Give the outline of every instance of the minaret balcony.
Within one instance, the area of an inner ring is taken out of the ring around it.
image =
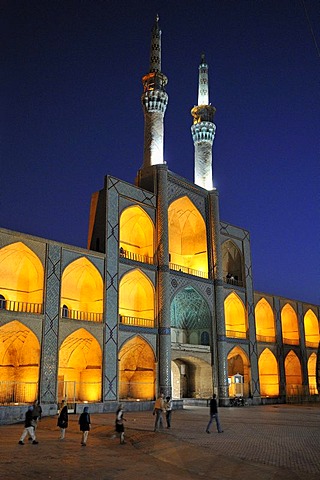
[[[165,113],[168,102],[168,96],[165,91],[157,90],[148,90],[142,95],[141,100],[144,107],[147,112],[154,112]]]

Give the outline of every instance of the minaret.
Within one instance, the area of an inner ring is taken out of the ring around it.
[[[163,158],[164,142],[164,127],[163,123],[164,115],[168,101],[168,96],[165,91],[165,87],[167,83],[167,77],[161,71],[161,31],[159,28],[159,18],[157,14],[154,26],[152,30],[152,34],[150,58],[150,68],[149,73],[142,78],[144,92],[141,98],[144,111],[145,122],[144,131],[144,153],[143,168],[158,164],[165,163]]]
[[[195,170],[194,183],[208,190],[213,190],[212,156],[212,148],[216,127],[213,121],[216,109],[209,104],[208,66],[205,60],[205,55],[202,53],[199,69],[198,105],[194,107],[191,111],[194,120],[191,129],[195,150]]]

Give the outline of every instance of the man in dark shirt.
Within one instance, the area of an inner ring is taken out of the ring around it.
[[[215,419],[218,433],[222,433],[223,431],[220,424],[218,413],[218,409],[216,397],[216,394],[213,394],[213,398],[210,401],[210,419],[206,429],[206,433],[211,434],[210,429],[213,419]]]

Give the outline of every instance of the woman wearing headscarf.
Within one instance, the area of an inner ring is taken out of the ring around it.
[[[62,403],[60,413],[58,419],[57,424],[60,428],[60,440],[63,440],[65,437],[65,433],[66,429],[68,426],[68,409],[67,404],[65,400],[62,400]]]
[[[81,444],[82,446],[86,446],[88,436],[91,426],[91,421],[88,407],[84,407],[83,413],[80,415],[79,419],[80,431],[82,431],[82,437]]]

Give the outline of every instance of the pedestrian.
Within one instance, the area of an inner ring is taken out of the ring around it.
[[[65,436],[66,429],[68,426],[68,411],[67,402],[64,400],[62,400],[61,409],[59,414],[57,424],[59,428],[60,426],[60,440],[64,440]]]
[[[24,440],[27,435],[32,439],[32,444],[38,444],[38,442],[36,439],[34,423],[33,414],[33,406],[29,406],[27,411],[25,415],[25,420],[24,427],[25,427],[18,443],[21,445],[24,445]]]
[[[91,428],[91,421],[88,407],[84,407],[83,412],[80,416],[79,419],[80,431],[82,431],[82,437],[81,444],[82,446],[86,446],[88,435]]]
[[[170,396],[167,396],[166,399],[165,403],[166,419],[167,428],[170,428],[171,426],[172,405],[172,401]]]
[[[124,422],[125,420],[123,414],[124,414],[123,405],[124,404],[120,404],[116,412],[116,416],[115,427],[116,432],[119,433],[120,440],[120,444],[124,444],[125,443],[124,438]]]
[[[164,395],[162,392],[155,402],[153,413],[156,416],[155,421],[154,432],[159,431],[159,428],[163,428],[163,423],[162,414],[165,410],[164,399]]]
[[[36,431],[38,424],[38,423],[41,419],[42,415],[42,408],[39,401],[36,401],[33,406],[33,413],[34,427]]]
[[[217,402],[216,398],[216,394],[213,394],[213,396],[211,400],[210,401],[210,419],[206,429],[206,433],[211,434],[210,429],[213,419],[215,419],[218,433],[223,433],[223,431],[221,427],[219,419]]]

